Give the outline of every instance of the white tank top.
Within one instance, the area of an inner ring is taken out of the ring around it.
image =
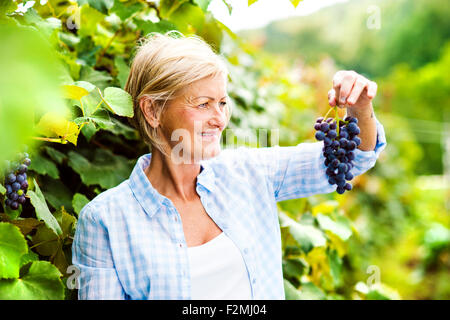
[[[224,232],[223,231],[222,233],[203,245],[191,247],[188,247],[188,252],[191,276],[192,299],[197,300],[228,300],[232,299],[239,300],[252,300],[250,284],[246,267],[242,256],[239,250],[230,238]]]

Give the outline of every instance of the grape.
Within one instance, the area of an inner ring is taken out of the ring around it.
[[[328,136],[331,140],[332,139],[336,138],[337,134],[335,130],[332,130],[331,128],[331,125],[330,128],[331,129],[329,132],[328,130],[327,138]]]
[[[7,177],[7,181],[10,183],[14,183],[16,180],[16,176],[12,173],[10,173]]]
[[[14,201],[17,200],[19,196],[18,195],[16,192],[13,192],[9,194],[8,197],[10,199]]]
[[[14,201],[10,204],[10,208],[13,210],[17,210],[19,207],[19,203],[15,201]]]
[[[25,181],[21,184],[21,188],[23,189],[27,189],[28,187],[29,186],[27,181]]]
[[[26,199],[27,198],[23,195],[19,196],[19,197],[17,201],[18,203],[23,204],[25,203]]]
[[[21,184],[24,180],[25,182],[25,179],[23,175],[21,174],[20,174],[16,176],[16,181]]]
[[[317,133],[316,131],[315,138],[320,141],[324,140],[325,136],[325,133],[321,132],[323,131],[318,131]]]
[[[12,190],[14,191],[18,191],[21,187],[21,184],[17,182],[15,182],[10,186],[12,186]]]
[[[340,119],[327,118],[321,117],[317,118],[313,128],[317,131],[315,135],[316,140],[323,141],[323,147],[322,152],[325,158],[324,163],[326,167],[326,172],[328,183],[332,185],[336,185],[336,192],[341,195],[346,191],[352,190],[352,185],[346,181],[351,181],[354,177],[350,170],[355,166],[352,160],[356,159],[354,151],[360,144],[361,140],[358,136],[360,129],[358,126],[358,119],[348,115],[344,120]]]
[[[28,153],[24,152],[17,155],[15,161],[5,161],[5,179],[4,183],[6,190],[6,194],[5,205],[13,210],[17,210],[21,204],[23,205],[26,201],[26,193],[28,188],[27,175],[26,173],[31,162],[30,158]]]
[[[320,128],[321,131],[325,133],[329,131],[329,124],[325,122],[323,123],[321,123]]]

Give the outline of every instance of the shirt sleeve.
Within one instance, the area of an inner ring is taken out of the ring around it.
[[[247,148],[245,154],[249,163],[253,168],[258,167],[268,180],[269,184],[273,189],[275,198],[277,202],[285,200],[302,198],[317,194],[330,193],[336,190],[337,186],[328,184],[328,178],[326,174],[325,158],[322,152],[323,146],[323,141],[311,143],[301,143],[295,146],[283,147],[278,146],[263,148]],[[355,176],[362,174],[374,166],[381,152],[386,146],[386,139],[383,125],[375,117],[377,132],[377,141],[374,150],[366,151],[355,149],[354,167],[351,169],[351,173]]]
[[[78,281],[78,300],[126,300],[127,296],[122,287],[113,264],[107,231],[99,216],[94,211],[89,204],[84,207],[80,213],[72,246],[72,263],[80,270]]]

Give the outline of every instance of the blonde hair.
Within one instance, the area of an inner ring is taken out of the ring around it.
[[[223,57],[214,52],[211,46],[198,36],[194,35],[186,36],[177,31],[172,30],[164,34],[153,32],[142,38],[138,42],[137,50],[132,63],[130,72],[124,89],[132,96],[134,108],[134,117],[128,120],[139,132],[145,143],[151,147],[155,147],[165,154],[165,144],[161,138],[160,127],[154,128],[147,122],[138,101],[143,97],[151,98],[154,116],[159,119],[168,100],[172,100],[187,86],[196,81],[210,76],[223,75],[227,80],[228,72]],[[226,104],[227,110],[228,123],[231,116],[230,102]]]

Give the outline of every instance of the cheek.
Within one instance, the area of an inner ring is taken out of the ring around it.
[[[198,131],[202,129],[203,128],[203,124],[206,120],[205,115],[200,112],[196,110],[186,110],[180,113],[178,121],[180,126],[181,127],[185,128],[191,131],[197,130]]]

